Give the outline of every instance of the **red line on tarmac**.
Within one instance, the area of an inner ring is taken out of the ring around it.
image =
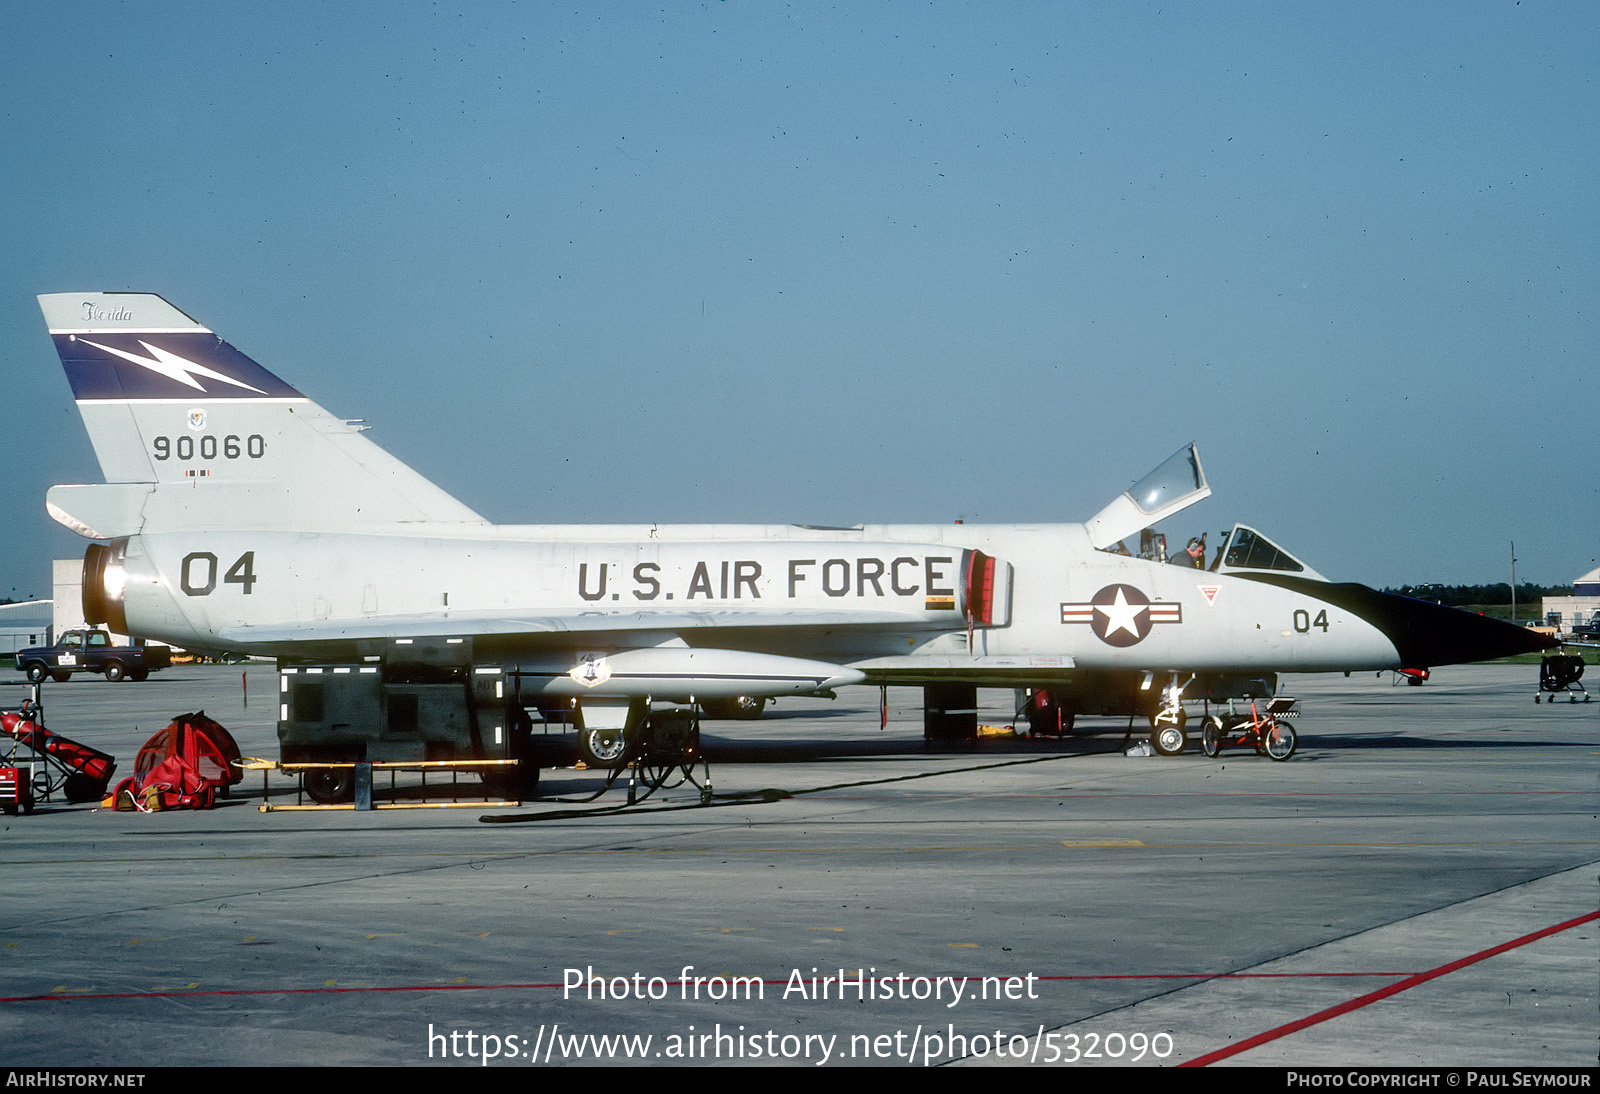
[[[564,983],[541,983],[414,985],[241,989],[187,990],[110,993],[57,993],[0,998],[0,1004],[31,1002],[62,1002],[100,1000],[335,994],[562,989]],[[1269,973],[1192,973],[1035,976],[1038,982],[1063,982],[1177,979],[1199,981],[1231,979],[1390,977],[1406,975],[1399,972],[1370,971],[1363,972]],[[763,985],[786,985],[789,979],[763,980]]]
[[[1566,930],[1600,918],[1600,911],[1595,911],[1523,936],[1408,978],[1368,994],[1256,1035],[1245,1040],[1195,1058],[1179,1065],[1183,1067],[1205,1066],[1342,1015],[1489,958]]]

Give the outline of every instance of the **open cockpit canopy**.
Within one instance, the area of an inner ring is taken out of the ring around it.
[[[1127,537],[1208,497],[1211,491],[1204,474],[1195,444],[1191,442],[1170,457],[1116,498],[1086,524],[1091,543],[1097,549],[1107,549]]]

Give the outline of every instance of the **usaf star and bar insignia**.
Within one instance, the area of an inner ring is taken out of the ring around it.
[[[1119,647],[1132,646],[1145,638],[1155,624],[1182,623],[1182,607],[1178,602],[1152,601],[1139,589],[1126,584],[1113,584],[1102,588],[1088,603],[1062,603],[1060,620],[1065,624],[1088,624],[1097,637],[1111,645]]]

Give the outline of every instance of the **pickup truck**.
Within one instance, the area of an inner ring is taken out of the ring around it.
[[[170,666],[170,653],[165,647],[115,646],[108,632],[93,629],[65,631],[54,646],[23,649],[16,654],[16,663],[30,682],[38,682],[48,675],[58,682],[68,680],[73,672],[90,672],[103,674],[108,681],[116,682],[125,679],[143,681],[151,672]]]

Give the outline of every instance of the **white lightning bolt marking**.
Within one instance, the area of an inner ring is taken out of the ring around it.
[[[237,387],[265,395],[266,393],[260,389],[236,380],[156,346],[140,340],[139,344],[154,356],[145,358],[108,346],[82,339],[88,344],[189,386],[204,393],[206,389],[193,378],[196,374]]]

